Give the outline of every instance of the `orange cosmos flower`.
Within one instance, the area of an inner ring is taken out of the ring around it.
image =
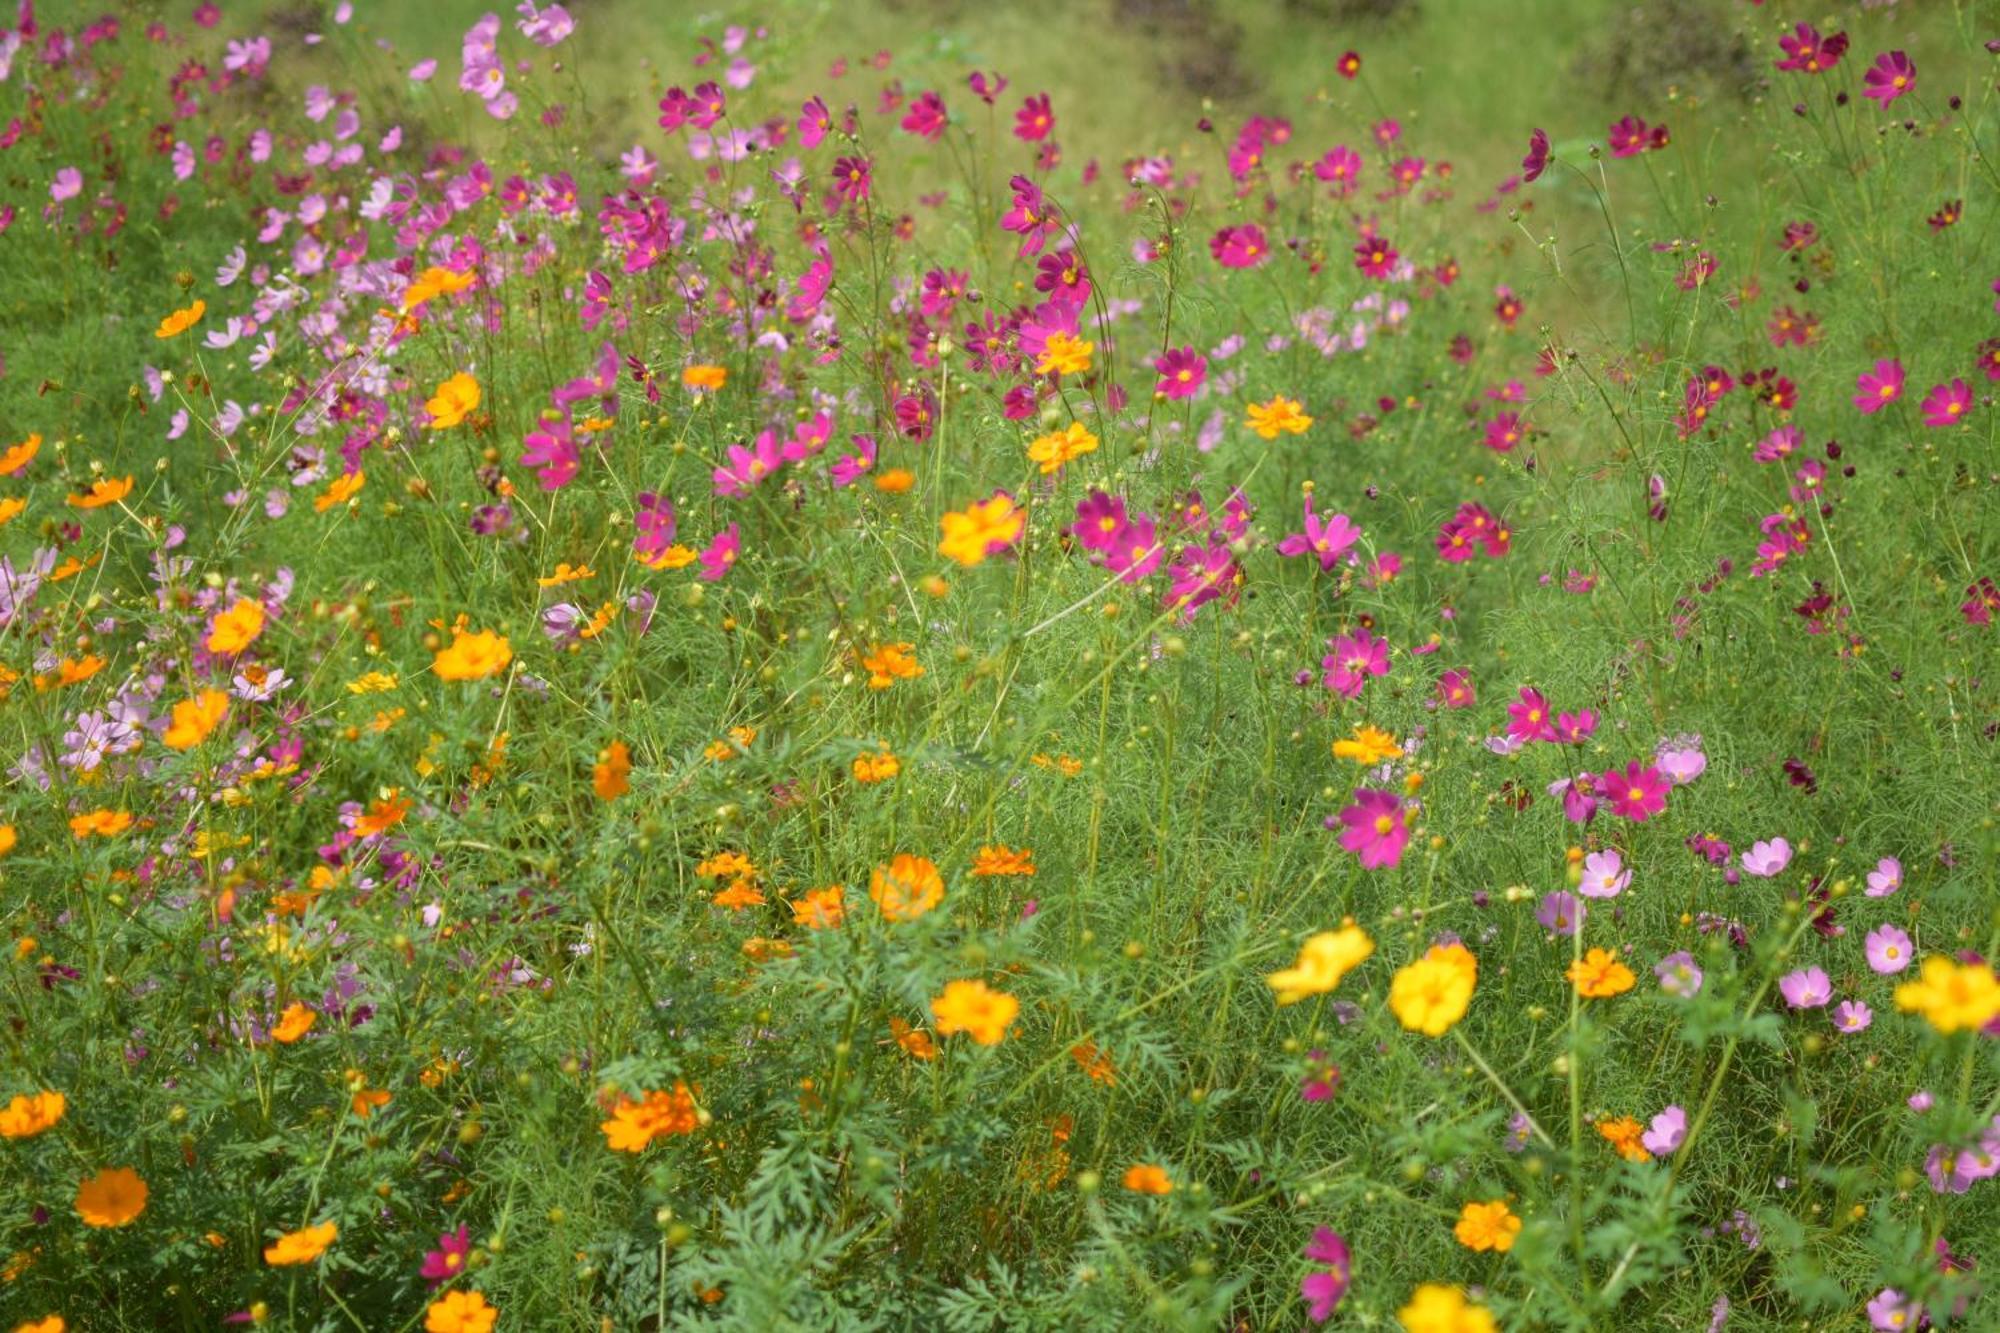
[[[365,813],[356,818],[353,829],[357,837],[364,838],[376,836],[386,832],[401,822],[412,807],[412,802],[394,789],[390,789],[386,796],[373,802]]]
[[[926,857],[902,853],[894,855],[888,866],[876,866],[871,874],[870,896],[885,917],[892,921],[914,921],[930,911],[941,901],[944,891],[943,881],[936,865]]]
[[[1036,874],[1032,849],[1010,850],[1004,843],[996,846],[980,846],[969,874],[976,877],[1031,876]]]
[[[874,755],[861,754],[852,761],[852,774],[856,781],[864,785],[888,781],[898,776],[901,770],[900,759],[884,747],[880,752]]]
[[[1123,1175],[1123,1184],[1126,1189],[1140,1193],[1163,1196],[1171,1192],[1174,1186],[1165,1168],[1159,1165],[1142,1163],[1130,1166]]]
[[[1564,975],[1572,981],[1580,995],[1586,998],[1608,998],[1631,990],[1636,982],[1635,974],[1611,951],[1601,948],[1591,948],[1583,958],[1573,962]]]
[[[101,809],[72,817],[68,823],[74,837],[81,839],[94,835],[112,837],[122,833],[131,827],[134,818],[130,812]]]
[[[163,743],[172,750],[188,750],[198,745],[208,737],[224,719],[229,709],[229,695],[219,690],[206,690],[191,699],[176,703],[172,708],[170,725],[161,738]]]
[[[801,900],[790,903],[795,924],[814,930],[836,928],[842,924],[845,915],[844,886],[835,885],[809,890]]]
[[[231,607],[217,615],[212,622],[206,644],[209,651],[219,655],[235,655],[249,647],[260,635],[266,621],[266,612],[261,603],[251,598],[239,598]]]
[[[331,482],[327,489],[314,499],[315,512],[323,512],[347,502],[362,489],[365,483],[365,470],[357,470],[350,473],[345,473]]]
[[[615,739],[601,754],[593,770],[593,789],[598,798],[608,802],[630,791],[628,778],[632,768],[628,746],[623,741]]]
[[[1313,423],[1313,418],[1303,412],[1301,402],[1276,395],[1266,404],[1250,404],[1247,410],[1247,425],[1264,440],[1275,440],[1280,433],[1303,434]]]
[[[719,391],[726,382],[728,374],[726,367],[715,365],[690,365],[682,371],[681,380],[684,387],[698,393]]]
[[[1067,463],[1096,450],[1099,445],[1099,438],[1078,422],[1073,422],[1064,430],[1044,435],[1034,440],[1028,447],[1029,458],[1038,464],[1040,473],[1046,475],[1054,473]]]
[[[434,657],[433,671],[441,680],[468,681],[488,678],[506,668],[513,657],[508,639],[492,631],[482,630],[474,632],[455,631],[454,641],[449,647],[439,651]]]
[[[452,1290],[427,1307],[424,1327],[427,1333],[492,1333],[499,1315],[498,1309],[489,1305],[484,1295],[476,1291]]]
[[[657,1137],[693,1134],[702,1124],[702,1115],[686,1082],[677,1081],[673,1091],[647,1091],[638,1102],[621,1097],[611,1109],[611,1118],[599,1125],[611,1150],[635,1153],[643,1152]]]
[[[873,646],[859,658],[860,667],[869,672],[869,687],[873,690],[888,690],[899,679],[915,679],[925,673],[912,654],[913,644],[907,641],[888,644]]]
[[[301,1002],[293,1002],[283,1012],[271,1031],[272,1039],[281,1044],[292,1044],[303,1038],[316,1023],[317,1014]]]
[[[982,980],[948,981],[943,992],[930,1003],[938,1032],[944,1036],[964,1032],[980,1045],[993,1046],[1003,1040],[1019,1013],[1019,1002],[1012,995],[992,990]]]
[[[276,1241],[263,1250],[263,1258],[270,1266],[286,1266],[307,1264],[319,1258],[337,1237],[337,1225],[330,1221],[325,1223],[282,1234]]]
[[[63,1093],[44,1090],[30,1096],[16,1095],[0,1112],[0,1138],[12,1140],[30,1138],[43,1133],[61,1120],[66,1110],[66,1099]]]
[[[893,1040],[904,1053],[915,1059],[926,1061],[936,1058],[937,1053],[936,1044],[928,1033],[919,1028],[914,1028],[901,1018],[891,1018],[889,1024]]]
[[[132,1169],[121,1167],[101,1170],[80,1184],[75,1201],[75,1209],[86,1225],[96,1228],[115,1228],[128,1225],[144,1211],[149,1194],[148,1186]]]
[[[344,1072],[344,1077],[352,1094],[350,1105],[355,1116],[362,1119],[369,1119],[377,1108],[388,1104],[393,1098],[387,1090],[370,1088],[362,1071],[350,1068]]]
[[[914,474],[907,469],[899,468],[891,468],[882,471],[874,477],[873,484],[878,491],[887,494],[902,494],[912,489],[915,483]]]
[[[454,295],[469,289],[475,282],[477,275],[476,270],[460,272],[448,268],[432,266],[425,269],[406,289],[401,299],[400,310],[406,314],[417,310],[439,295]]]
[[[197,298],[191,306],[177,310],[162,319],[156,330],[156,338],[163,340],[175,337],[198,323],[205,313],[205,301]]]
[[[24,511],[27,506],[26,500],[18,497],[5,497],[0,499],[0,526],[3,526]]]
[[[42,443],[42,436],[38,433],[30,433],[26,440],[0,452],[0,476],[10,476],[22,471],[36,456]]]
[[[568,562],[559,562],[554,573],[546,577],[538,577],[537,582],[539,587],[545,588],[557,586],[594,577],[596,573],[587,564],[573,567]]]
[[[939,521],[943,536],[938,548],[940,553],[966,567],[976,566],[995,552],[1018,541],[1025,527],[1025,514],[1007,494],[999,493],[985,501],[976,502],[961,512],[946,512]]]
[[[81,509],[94,509],[104,507],[121,501],[133,488],[134,478],[129,475],[121,479],[101,478],[92,483],[88,491],[67,496],[67,502],[70,506]]]
[[[1633,1117],[1618,1117],[1600,1121],[1594,1127],[1627,1161],[1642,1162],[1651,1160],[1652,1154],[1643,1146],[1642,1139],[1644,1127]]]
[[[471,374],[461,372],[442,382],[424,406],[429,417],[428,428],[435,430],[449,429],[458,425],[482,402],[480,386]]]

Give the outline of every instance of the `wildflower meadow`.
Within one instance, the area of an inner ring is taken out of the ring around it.
[[[1192,1330],[2000,1330],[2000,8],[1970,0],[1356,0],[482,5],[450,0],[6,0],[0,82],[0,1330]]]

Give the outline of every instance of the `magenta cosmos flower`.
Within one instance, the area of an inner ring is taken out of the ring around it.
[[[1308,1318],[1315,1323],[1323,1323],[1330,1318],[1349,1286],[1351,1269],[1349,1248],[1343,1238],[1329,1228],[1318,1227],[1305,1249],[1305,1256],[1319,1267],[1301,1281],[1301,1295],[1308,1305]]]
[[[1905,94],[1913,90],[1916,79],[1916,68],[1903,51],[1897,50],[1879,56],[1864,76],[1864,95],[1877,101],[1885,108]]]
[[[462,1224],[455,1232],[439,1235],[438,1248],[425,1254],[420,1275],[434,1288],[464,1273],[471,1246],[469,1230]]]
[[[1387,640],[1375,638],[1367,629],[1363,628],[1330,642],[1331,651],[1322,661],[1325,687],[1351,699],[1359,696],[1368,677],[1386,675],[1389,671]]]
[[[1949,384],[1940,384],[1931,389],[1922,404],[1923,419],[1927,425],[1936,428],[1947,427],[1957,423],[1971,410],[1973,400],[1970,388],[1963,379],[1956,378]]]
[[[1253,223],[1239,226],[1226,227],[1217,232],[1210,240],[1211,255],[1225,268],[1248,268],[1257,266],[1268,258],[1269,248],[1264,231]]]
[[[1359,540],[1361,531],[1346,514],[1336,513],[1322,520],[1314,511],[1312,498],[1309,493],[1304,500],[1304,533],[1289,534],[1278,542],[1277,549],[1280,555],[1290,557],[1309,555],[1317,557],[1324,571],[1331,571]]]
[[[1536,689],[1524,686],[1520,689],[1518,700],[1508,706],[1508,734],[1511,739],[1521,742],[1546,741],[1553,742],[1556,738],[1549,705],[1545,697]]]
[[[1537,909],[1536,918],[1543,928],[1558,936],[1566,937],[1573,936],[1581,925],[1586,909],[1575,896],[1565,891],[1555,891],[1544,896]]]
[[[1550,160],[1550,141],[1545,131],[1536,127],[1531,134],[1529,150],[1521,162],[1525,182],[1533,183],[1546,169]]]
[[[1343,848],[1357,854],[1364,869],[1392,867],[1398,863],[1409,841],[1409,833],[1401,801],[1394,792],[1369,789],[1355,789],[1355,803],[1338,812],[1337,821],[1346,828],[1338,840]]]
[[[1664,810],[1669,784],[1658,768],[1632,760],[1623,771],[1609,770],[1601,775],[1595,785],[1597,791],[1609,804],[1613,813],[1637,822],[1643,822]]]
[[[741,551],[741,543],[738,524],[732,522],[726,529],[716,535],[709,545],[699,555],[701,571],[696,577],[702,581],[712,582],[721,580],[736,563]]]
[[[1824,1007],[1831,999],[1831,982],[1826,972],[1819,967],[1808,967],[1787,974],[1779,980],[1780,993],[1792,1008],[1799,1009]]]
[[[1780,37],[1777,42],[1786,55],[1786,59],[1775,62],[1776,69],[1821,74],[1836,65],[1848,46],[1848,37],[1843,31],[1823,37],[1810,23],[1796,23],[1795,34]]]
[[[1856,383],[1857,391],[1852,401],[1855,407],[1864,415],[1873,414],[1900,398],[1905,382],[1905,371],[1898,360],[1889,359],[1876,362],[1873,370],[1859,375]]]
[[[1207,359],[1192,347],[1181,347],[1170,350],[1155,360],[1154,367],[1160,377],[1154,389],[1156,396],[1169,400],[1185,399],[1194,396],[1204,384],[1208,366]]]
[[[1884,924],[1868,934],[1864,939],[1865,957],[1871,969],[1880,975],[1893,975],[1901,972],[1909,966],[1913,956],[1913,947],[1909,936],[1899,928],[1889,924]]]

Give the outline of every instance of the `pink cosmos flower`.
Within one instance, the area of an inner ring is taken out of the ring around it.
[[[1872,1023],[1873,1013],[1868,1005],[1861,1001],[1849,1000],[1837,1005],[1833,1011],[1832,1020],[1836,1029],[1846,1035],[1865,1031]]]
[[[1376,236],[1362,239],[1354,245],[1355,267],[1365,276],[1376,278],[1387,278],[1393,272],[1400,255],[1385,237]]]
[[[1878,861],[1878,866],[1866,876],[1865,895],[1869,897],[1884,897],[1892,895],[1903,885],[1903,868],[1897,858],[1885,857]]]
[[[1538,905],[1536,919],[1541,926],[1555,935],[1563,937],[1573,936],[1580,927],[1588,908],[1574,896],[1566,891],[1555,891],[1544,896]]]
[[[1664,148],[1670,140],[1665,125],[1650,129],[1645,121],[1635,116],[1627,115],[1611,125],[1607,131],[1607,138],[1613,158],[1629,158],[1647,151]]]
[[[1308,1305],[1308,1318],[1315,1324],[1327,1322],[1350,1286],[1351,1268],[1349,1248],[1343,1238],[1329,1228],[1318,1226],[1305,1250],[1305,1256],[1319,1267],[1301,1280],[1301,1295]]]
[[[1643,822],[1664,810],[1669,783],[1656,767],[1632,760],[1623,772],[1615,769],[1604,772],[1595,784],[1597,792],[1608,802],[1613,813],[1637,822]]]
[[[536,429],[527,434],[524,441],[525,451],[520,460],[522,466],[535,469],[542,488],[548,491],[560,490],[577,475],[580,459],[574,438],[572,421],[566,412],[543,418]]]
[[[1209,545],[1185,547],[1169,569],[1170,585],[1165,596],[1166,606],[1179,611],[1183,621],[1191,622],[1199,608],[1226,595],[1230,604],[1234,603],[1238,589],[1240,570],[1228,545],[1212,541]]]
[[[867,199],[870,194],[872,182],[871,163],[863,156],[842,156],[835,160],[832,172],[833,188],[840,197],[850,203],[857,203]]]
[[[1691,783],[1702,775],[1706,767],[1706,754],[1696,745],[1690,746],[1663,747],[1656,752],[1655,763],[1676,786]]]
[[[1842,31],[1823,38],[1811,24],[1798,22],[1794,34],[1782,36],[1777,41],[1787,58],[1774,63],[1777,69],[1815,74],[1823,73],[1836,65],[1848,46],[1848,36]]]
[[[1922,1307],[1896,1289],[1885,1287],[1867,1303],[1866,1309],[1872,1328],[1883,1333],[1906,1333],[1921,1326],[1925,1319]]]
[[[675,512],[670,499],[653,492],[642,492],[637,495],[634,518],[635,534],[632,547],[635,557],[647,563],[657,560],[673,544],[677,528]]]
[[[83,188],[83,178],[79,169],[73,166],[66,166],[56,171],[49,188],[49,194],[52,201],[59,203],[78,196]]]
[[[1359,540],[1362,531],[1347,515],[1336,513],[1322,520],[1314,511],[1312,498],[1309,493],[1304,500],[1304,534],[1288,534],[1277,545],[1278,554],[1288,557],[1307,555],[1317,556],[1323,570],[1331,571]]]
[[[722,579],[736,563],[741,553],[741,543],[738,524],[732,522],[726,529],[718,533],[708,546],[699,555],[701,571],[697,576],[702,582],[713,582]]]
[[[1321,157],[1314,165],[1314,173],[1320,180],[1330,183],[1336,197],[1344,197],[1358,188],[1358,178],[1364,162],[1359,154],[1345,145],[1337,145]]]
[[[1477,701],[1471,675],[1463,670],[1452,669],[1443,672],[1439,678],[1434,703],[1449,708],[1462,708],[1471,706]]]
[[[1830,978],[1824,970],[1816,966],[1796,970],[1783,976],[1779,982],[1780,992],[1788,1004],[1795,1009],[1824,1007],[1832,998]]]
[[[1682,950],[1663,957],[1653,969],[1663,992],[1677,998],[1689,998],[1700,992],[1705,974],[1688,951]]]
[[[461,1275],[465,1270],[471,1247],[470,1235],[467,1227],[461,1224],[455,1232],[440,1234],[437,1249],[426,1252],[420,1274],[433,1289]]]
[[[718,497],[731,498],[745,494],[778,472],[783,465],[782,446],[774,431],[766,429],[755,438],[751,448],[733,444],[728,448],[726,466],[714,468],[712,474],[714,492]]]
[[[1923,419],[1927,425],[1936,428],[1958,424],[1971,409],[1973,400],[1970,388],[1963,379],[1956,378],[1948,384],[1941,384],[1932,388],[1922,403]]]
[[[1483,435],[1483,442],[1488,448],[1501,453],[1511,452],[1525,435],[1526,431],[1519,414],[1512,412],[1501,412],[1486,424]]]
[[[927,91],[914,100],[900,125],[903,130],[917,137],[927,140],[933,140],[940,136],[949,121],[941,96],[935,91]]]
[[[1027,97],[1016,114],[1016,121],[1013,133],[1016,137],[1025,141],[1034,142],[1045,140],[1052,131],[1055,121],[1050,97],[1046,92]]]
[[[1338,841],[1344,849],[1357,854],[1364,870],[1397,865],[1410,839],[1401,800],[1393,791],[1355,789],[1353,803],[1339,812],[1336,821],[1345,828]]]
[[[1624,866],[1619,852],[1614,849],[1607,849],[1586,855],[1579,891],[1587,897],[1607,898],[1616,896],[1629,886],[1633,872]]]
[[[1387,640],[1376,638],[1364,627],[1352,634],[1333,640],[1330,645],[1332,650],[1322,661],[1324,687],[1350,699],[1359,697],[1368,677],[1386,675],[1389,671],[1389,646]]]
[[[1137,514],[1118,530],[1107,551],[1106,567],[1120,576],[1121,581],[1128,584],[1139,582],[1157,570],[1164,558],[1164,546],[1158,539],[1155,521],[1150,515]]]
[[[1534,128],[1531,134],[1529,150],[1521,162],[1524,182],[1533,183],[1545,171],[1550,160],[1550,141],[1544,129]]]
[[[1211,255],[1225,268],[1254,268],[1269,258],[1269,246],[1264,231],[1254,223],[1222,228],[1210,240]]]
[[[1787,840],[1781,837],[1770,840],[1754,842],[1750,850],[1741,854],[1740,861],[1745,872],[1756,877],[1773,877],[1782,872],[1790,862],[1793,852]]]
[[[1538,741],[1553,742],[1556,738],[1550,709],[1546,699],[1538,690],[1525,686],[1520,689],[1518,699],[1508,706],[1508,733],[1511,738],[1522,743]]]
[[[1168,400],[1186,399],[1193,396],[1201,389],[1206,377],[1208,365],[1207,359],[1192,347],[1181,347],[1170,350],[1155,360],[1154,367],[1159,376],[1155,389],[1156,396]]]
[[[1885,108],[1905,94],[1913,90],[1916,79],[1916,68],[1903,51],[1897,50],[1880,55],[1864,76],[1864,96],[1874,99]]]
[[[1687,1117],[1685,1110],[1678,1105],[1671,1105],[1652,1118],[1649,1129],[1641,1136],[1641,1144],[1655,1156],[1666,1157],[1677,1151],[1686,1137]]]
[[[1866,961],[1873,971],[1882,975],[1895,975],[1908,967],[1913,957],[1912,941],[1906,933],[1894,925],[1885,924],[1870,932],[1864,939]]]
[[[1890,359],[1878,361],[1871,372],[1864,372],[1857,377],[1857,392],[1852,401],[1855,407],[1865,415],[1871,415],[1899,398],[1904,388],[1905,372],[1899,361]]]
[[[855,434],[849,438],[855,449],[854,453],[840,456],[829,469],[830,480],[836,488],[845,488],[853,485],[872,469],[877,457],[877,443],[871,434]]]

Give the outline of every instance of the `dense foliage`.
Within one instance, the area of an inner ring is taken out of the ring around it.
[[[837,29],[677,17],[665,70],[584,45],[598,6],[476,16],[456,52],[402,48],[350,8],[17,15],[0,44],[0,1128],[0,1327],[28,1329],[998,1329],[1982,1329],[2000,1322],[2000,995],[1996,855],[2000,368],[2000,90],[1973,9],[1872,7],[1832,20],[1772,1],[1708,16],[1717,85],[1604,118],[1506,126],[1508,162],[1454,162],[1454,121],[1390,112],[1362,15],[1291,17],[1327,85],[1300,105],[1214,108],[1100,159],[1061,148],[1138,90],[844,46]]]

